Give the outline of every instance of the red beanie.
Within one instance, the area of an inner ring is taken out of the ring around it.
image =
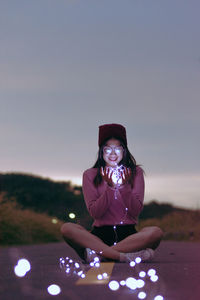
[[[107,140],[112,137],[122,140],[122,141],[126,147],[127,146],[126,129],[122,125],[118,124],[107,124],[99,126],[99,138],[98,143],[99,147]]]

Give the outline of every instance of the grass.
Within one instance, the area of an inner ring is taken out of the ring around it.
[[[62,237],[60,231],[60,226],[64,223],[55,218],[49,217],[48,215],[37,213],[27,209],[23,210],[17,206],[16,201],[10,201],[4,202],[0,196],[0,245],[13,245],[32,244],[36,244],[52,242],[62,241]]]
[[[60,231],[60,226],[64,223],[56,218],[53,218],[45,214],[37,213],[27,209],[22,209],[17,205],[16,201],[7,201],[3,200],[3,195],[0,195],[0,245],[5,246],[13,245],[36,244],[63,241]],[[174,212],[167,215],[160,219],[150,219],[139,222],[137,229],[139,230],[146,226],[158,226],[165,232],[164,240],[189,241],[200,241],[200,210],[195,211],[181,212]]]
[[[197,211],[175,212],[171,213],[165,216],[161,219],[150,219],[142,221],[139,222],[138,227],[139,230],[146,226],[159,226],[164,232],[164,240],[188,241],[200,241],[200,210],[195,210]]]

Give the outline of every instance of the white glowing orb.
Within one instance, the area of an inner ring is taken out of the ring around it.
[[[153,299],[156,300],[164,300],[163,296],[159,295],[158,295]]]
[[[137,280],[135,278],[131,277],[130,277],[126,279],[126,286],[132,290],[135,290],[137,287]]]
[[[52,222],[53,224],[57,224],[58,222],[58,220],[54,218],[53,217]]]
[[[131,266],[129,267],[134,267],[136,265],[134,261],[131,261],[129,265]]]
[[[138,265],[141,261],[141,258],[140,257],[136,257],[135,260],[135,261]]]
[[[50,285],[47,289],[48,293],[51,295],[56,295],[60,294],[61,290],[59,286],[55,284]]]
[[[140,271],[139,275],[142,279],[143,278],[146,276],[146,272],[144,271]]]
[[[118,282],[114,280],[112,281],[110,281],[108,285],[110,289],[114,291],[118,290],[120,286]]]
[[[97,277],[98,280],[102,280],[103,278],[104,277],[100,274],[98,274]]]
[[[18,260],[18,262],[16,266],[14,268],[14,272],[16,276],[20,277],[24,277],[28,271],[29,272],[31,270],[31,266],[29,261],[28,260],[23,258],[23,259]]]
[[[16,265],[14,269],[14,272],[16,276],[20,277],[24,277],[26,274],[27,273],[25,269],[22,267],[18,265]]]
[[[138,279],[136,283],[137,284],[137,288],[141,288],[144,287],[145,283],[142,279]]]
[[[69,218],[71,219],[75,219],[76,215],[73,213],[69,213]]]
[[[154,275],[150,277],[150,279],[152,282],[156,282],[158,280],[158,276],[156,275]]]
[[[121,280],[120,283],[121,286],[125,286],[126,285],[126,281],[125,280]]]
[[[18,260],[18,265],[22,267],[26,270],[26,272],[30,271],[31,267],[30,262],[26,259],[23,258],[23,259]]]
[[[107,278],[108,276],[108,274],[106,272],[102,274],[104,278]]]
[[[155,269],[149,269],[147,273],[149,276],[152,276],[156,274],[156,273]]]
[[[141,299],[145,299],[146,297],[146,293],[145,292],[141,292],[138,294],[138,298]]]
[[[122,184],[122,180],[121,171],[123,170],[123,166],[121,165],[122,166],[117,166],[114,168],[110,168],[110,172],[113,172],[112,176],[112,180],[114,184],[118,184],[118,185]]]
[[[94,262],[99,262],[99,257],[94,257]]]

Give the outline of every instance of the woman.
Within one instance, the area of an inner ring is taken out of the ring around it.
[[[100,260],[107,259],[123,262],[128,262],[135,259],[139,255],[143,261],[151,260],[154,254],[154,250],[159,244],[163,234],[160,228],[154,226],[144,228],[137,233],[135,226],[137,223],[137,219],[143,207],[144,193],[144,181],[143,170],[137,165],[135,160],[129,151],[127,145],[126,128],[119,124],[106,124],[99,127],[99,149],[98,158],[94,166],[83,173],[83,192],[86,205],[88,210],[94,221],[91,233],[78,224],[70,223],[66,223],[61,227],[61,231],[65,240],[69,244],[76,250],[80,257],[89,262],[93,260],[94,256],[98,255]]]

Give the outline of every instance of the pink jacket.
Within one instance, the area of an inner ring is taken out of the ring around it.
[[[97,226],[125,224],[136,224],[138,216],[143,208],[144,194],[144,180],[143,171],[140,167],[136,167],[136,174],[134,178],[134,185],[132,189],[130,184],[126,184],[121,186],[117,190],[107,185],[108,184],[104,181],[97,187],[94,186],[93,181],[97,173],[97,169],[93,168],[87,169],[83,174],[83,185],[82,185],[85,202],[88,210],[90,214],[94,219],[93,226]]]

